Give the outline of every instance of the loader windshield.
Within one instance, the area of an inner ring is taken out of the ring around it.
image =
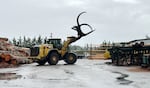
[[[62,49],[61,48],[62,46],[61,39],[48,39],[48,44],[52,44],[54,48]]]

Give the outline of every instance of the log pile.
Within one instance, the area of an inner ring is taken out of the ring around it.
[[[13,67],[19,65],[21,63],[27,63],[32,62],[27,59],[27,58],[29,55],[30,50],[27,48],[18,47],[13,45],[14,44],[9,43],[7,38],[0,38],[0,68],[11,67]]]

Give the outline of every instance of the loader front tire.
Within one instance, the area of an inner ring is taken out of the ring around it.
[[[59,59],[59,54],[55,52],[52,52],[48,58],[48,63],[51,65],[56,65],[58,63]]]

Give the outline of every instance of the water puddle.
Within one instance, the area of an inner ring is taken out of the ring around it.
[[[69,80],[67,78],[61,79],[57,79],[55,78],[51,79],[53,78],[47,80],[57,81],[66,80]]]
[[[16,75],[16,73],[0,73],[0,80],[11,80],[18,79],[22,77],[21,75]]]
[[[112,65],[112,62],[105,62],[105,64],[110,65]]]
[[[112,72],[115,73],[122,75],[116,78],[118,80],[116,81],[120,83],[118,84],[124,85],[128,85],[134,82],[130,80],[125,79],[130,76],[128,74],[124,74],[120,72]]]
[[[102,63],[96,63],[93,65],[105,65]]]
[[[73,75],[75,73],[68,71],[65,72],[68,74]]]

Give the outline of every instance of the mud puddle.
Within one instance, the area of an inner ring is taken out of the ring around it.
[[[130,76],[128,74],[124,74],[120,72],[112,72],[115,73],[120,74],[120,76],[116,78],[118,80],[116,81],[120,83],[118,84],[124,85],[128,85],[134,82],[130,80],[125,79]]]
[[[105,62],[105,64],[110,65],[112,65],[112,62]]]
[[[22,77],[21,75],[17,75],[16,73],[0,73],[0,80],[11,80],[18,79]]]
[[[106,65],[103,63],[96,63],[93,65]]]
[[[67,78],[61,79],[52,78],[47,80],[56,81],[67,80],[69,80]]]

